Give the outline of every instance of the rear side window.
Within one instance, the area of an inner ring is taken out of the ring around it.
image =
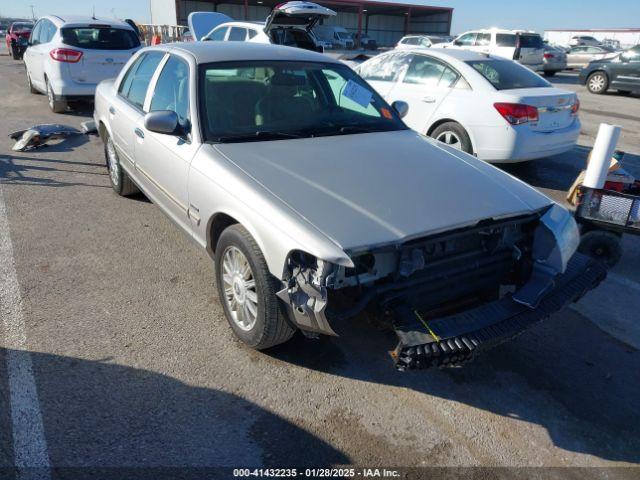
[[[255,37],[258,33],[257,31],[252,29],[248,29],[248,38],[251,39]]]
[[[527,48],[542,49],[544,46],[542,38],[538,35],[520,35],[520,44],[521,48]]]
[[[79,28],[64,28],[61,30],[62,34],[62,42],[67,45],[79,48],[87,49],[108,50],[127,50],[139,47],[140,43],[139,38],[133,30],[105,27],[81,27]]]
[[[213,33],[209,36],[209,40],[214,41],[223,41],[225,37],[228,27],[223,27],[221,28],[213,31]]]
[[[515,47],[516,43],[516,35],[514,34],[496,34],[496,44],[497,46],[506,47]]]
[[[150,80],[163,57],[165,53],[157,52],[153,52],[142,55],[131,67],[123,79],[119,88],[119,94],[138,108],[142,109]]]
[[[150,111],[164,110],[168,110],[176,112],[183,126],[189,117],[189,67],[185,62],[173,56],[171,56],[163,68],[158,78],[151,102]]]
[[[236,27],[232,27],[227,40],[230,41],[244,41],[246,37],[246,30],[243,28]]]
[[[503,60],[479,60],[465,62],[477,71],[498,90],[502,90],[528,88],[538,88],[547,87],[550,85],[538,75],[526,68],[521,66],[515,62]]]

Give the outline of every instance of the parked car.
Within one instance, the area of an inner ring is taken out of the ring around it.
[[[514,60],[535,71],[543,70],[544,50],[543,40],[538,33],[519,30],[506,30],[493,28],[467,32],[462,34],[448,44],[442,44],[442,48],[459,48],[503,57]]]
[[[592,36],[582,35],[580,36],[573,36],[569,41],[569,45],[570,47],[586,45],[589,46],[597,46],[601,45],[601,42]]]
[[[405,49],[426,48],[430,48],[433,44],[430,38],[426,35],[409,35],[401,38],[396,45],[395,48],[400,50]]]
[[[357,70],[388,102],[403,101],[409,104],[409,111],[404,120],[408,126],[421,133],[490,162],[520,162],[562,153],[573,148],[579,135],[581,126],[578,116],[579,104],[576,93],[556,88],[537,74],[511,60],[463,50],[449,49],[394,51],[379,55],[360,65]]]
[[[593,61],[580,71],[579,78],[580,84],[585,85],[590,92],[596,94],[603,94],[612,88],[617,89],[619,93],[627,94],[631,92],[640,92],[640,45],[636,45],[630,49],[617,55],[616,57]]]
[[[118,78],[102,82],[97,89],[94,116],[103,140],[110,181],[116,194],[129,195],[140,189],[190,237],[214,258],[217,291],[227,319],[236,336],[252,348],[263,349],[287,341],[297,329],[309,335],[332,334],[371,303],[395,315],[390,323],[401,340],[394,357],[399,368],[456,363],[523,330],[583,294],[602,278],[604,270],[575,253],[580,236],[572,215],[533,188],[488,164],[410,131],[399,119],[407,104],[389,105],[345,64],[318,53],[279,46],[242,43],[193,42],[145,48],[127,64]],[[122,254],[134,254],[123,243]],[[438,319],[449,316],[446,327]]]
[[[354,39],[351,33],[344,28],[339,26],[327,25],[316,25],[313,29],[314,35],[320,40],[331,43],[332,48],[341,49],[353,49],[355,45]]]
[[[84,99],[92,100],[98,83],[104,79],[117,76],[122,67],[141,46],[140,40],[133,28],[126,23],[112,20],[102,20],[89,17],[47,16],[39,19],[31,33],[27,49],[24,54],[24,59],[28,84],[32,93],[42,92],[47,95],[49,105],[52,111],[58,113],[65,111],[69,101]]]
[[[366,50],[370,50],[374,51],[378,49],[378,46],[376,40],[372,38],[365,33],[360,34],[360,36],[357,32],[354,36],[354,41],[360,39],[359,43],[361,48]]]
[[[256,43],[270,43],[320,51],[324,50],[324,43],[311,31],[320,20],[337,15],[334,11],[322,6],[309,2],[294,1],[278,5],[273,10],[265,22],[238,22],[223,14],[210,12],[195,12],[189,15],[190,31],[195,33],[195,38],[205,41],[244,41]]]
[[[33,28],[33,23],[29,22],[15,22],[10,25],[5,38],[6,45],[10,55],[15,60],[21,59],[26,47],[26,42],[30,35]]]
[[[585,67],[592,61],[616,57],[620,52],[612,48],[601,46],[577,46],[570,49],[567,54],[567,68],[580,69]]]
[[[563,70],[567,69],[567,55],[562,48],[548,45],[545,45],[543,57],[543,71],[544,75],[550,77]]]

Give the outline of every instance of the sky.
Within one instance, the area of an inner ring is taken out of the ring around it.
[[[519,28],[537,31],[541,33],[546,29],[560,28],[565,29],[596,28],[640,28],[640,0],[619,0],[610,3],[599,0],[538,0],[534,1],[462,0],[425,0],[425,4],[436,6],[445,6],[454,8],[452,33],[456,34],[471,29],[487,27]],[[107,17],[130,18],[144,23],[150,21],[149,0],[0,0],[0,15],[32,17],[30,5],[33,5],[36,16],[51,14],[91,14],[94,4],[97,16]]]

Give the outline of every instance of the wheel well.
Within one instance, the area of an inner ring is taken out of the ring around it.
[[[103,123],[105,122],[100,121],[98,128],[98,132],[101,139],[104,141],[105,137],[106,132],[107,134],[107,129],[105,124]]]
[[[209,232],[208,250],[210,250],[210,253],[214,253],[218,241],[223,231],[231,225],[240,223],[235,219],[227,214],[219,213],[214,215],[210,223]]]
[[[459,122],[455,120],[447,118],[445,118],[437,121],[432,124],[429,128],[426,134],[427,136],[431,136],[433,132],[437,128],[442,125],[446,123],[455,123],[461,126],[465,131],[469,137],[471,144],[473,154],[475,154],[475,148],[474,139],[466,128]]]
[[[600,73],[604,74],[607,78],[608,80],[608,75],[606,71],[599,69],[600,70],[595,70],[591,72],[587,75],[587,79],[592,76],[592,75],[596,73]]]

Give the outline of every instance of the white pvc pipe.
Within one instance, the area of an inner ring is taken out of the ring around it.
[[[583,186],[596,189],[604,188],[604,184],[607,177],[610,164],[620,133],[621,127],[619,126],[602,123],[599,128],[595,143],[590,155],[590,160],[585,175]]]

